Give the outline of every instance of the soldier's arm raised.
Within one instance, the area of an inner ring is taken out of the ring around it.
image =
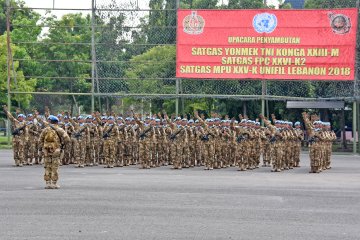
[[[7,115],[8,119],[12,122],[18,122],[17,119],[14,118],[12,114],[8,111],[8,108],[4,105],[3,104],[3,109],[5,114]]]

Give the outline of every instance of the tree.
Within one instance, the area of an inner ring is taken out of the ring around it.
[[[6,35],[1,35],[0,38],[0,97],[0,105],[3,105],[7,103],[7,50]],[[29,92],[34,91],[36,83],[36,79],[25,79],[23,72],[19,67],[19,62],[15,60],[14,65],[14,69],[16,76],[16,84],[13,80],[11,83],[11,89],[17,89],[21,91]],[[15,105],[19,104],[24,108],[28,108],[33,95],[28,94],[17,94],[12,96],[11,100],[15,103],[19,103]],[[13,56],[19,52],[23,50],[13,44],[11,46]],[[11,72],[11,78],[14,79],[13,70]]]
[[[45,59],[40,69],[39,75],[46,77],[38,81],[37,87],[37,91],[44,92],[90,92],[91,84],[90,75],[91,77],[91,66],[90,62],[91,58],[90,44],[91,40],[90,15],[84,17],[81,13],[64,15],[59,21],[53,16],[46,19],[46,25],[50,26],[47,34],[39,42],[37,59]],[[67,104],[73,104],[76,100],[75,104],[83,105],[86,111],[90,109],[90,105],[88,98],[71,96],[65,98],[59,95],[57,98],[53,98],[52,105],[58,105],[64,103],[64,99],[68,100]]]

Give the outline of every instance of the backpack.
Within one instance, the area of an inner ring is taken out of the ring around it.
[[[53,153],[59,146],[60,145],[58,136],[56,130],[55,130],[52,128],[48,128],[46,134],[45,132],[44,143],[44,149],[46,149],[48,153]]]

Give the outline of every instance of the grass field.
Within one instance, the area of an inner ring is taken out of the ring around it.
[[[8,140],[7,136],[0,136],[0,149],[10,149],[11,147],[11,141],[9,146],[8,141]]]

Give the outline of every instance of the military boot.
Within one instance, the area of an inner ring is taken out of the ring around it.
[[[46,184],[45,189],[52,189],[52,186],[50,181],[46,181]]]
[[[57,183],[57,181],[53,181],[52,184],[52,189],[59,189],[60,187]]]

